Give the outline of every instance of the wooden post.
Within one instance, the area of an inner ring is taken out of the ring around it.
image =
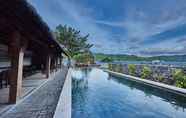
[[[57,72],[58,68],[58,57],[55,57],[55,69]]]
[[[53,72],[55,72],[56,68],[56,57],[54,55],[53,60],[52,66],[53,68]]]
[[[50,73],[51,63],[51,55],[49,54],[47,55],[46,66],[46,77],[49,78],[50,77]]]
[[[9,99],[9,103],[14,104],[15,102],[16,104],[17,98],[18,100],[21,95],[22,89],[22,84],[23,68],[24,52],[26,48],[27,44],[25,41],[21,41],[21,34],[20,36],[19,32],[13,32],[13,33],[10,38],[9,48],[9,52],[11,59],[11,66],[9,78],[10,80],[10,84]]]
[[[63,58],[59,57],[59,61],[60,69],[62,66],[62,59]]]
[[[63,56],[61,55],[59,56],[59,60],[60,70],[62,68],[62,64]]]

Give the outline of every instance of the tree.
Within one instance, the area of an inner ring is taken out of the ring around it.
[[[81,36],[80,31],[73,29],[75,28],[60,25],[56,27],[55,33],[54,33],[57,39],[64,47],[71,57],[80,53],[83,53],[88,51],[89,52],[91,47],[94,45],[87,43],[89,35],[83,36]]]

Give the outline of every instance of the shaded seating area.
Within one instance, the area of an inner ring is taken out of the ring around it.
[[[10,71],[8,70],[4,70],[0,72],[0,89],[4,88],[2,87],[7,87],[9,84],[9,78],[8,80],[9,76],[8,78]]]
[[[28,77],[38,72],[39,72],[45,75],[45,78],[49,78],[51,73],[55,71],[60,68],[61,68],[62,64],[63,54],[68,56],[61,47],[59,43],[55,39],[52,33],[47,25],[37,13],[35,9],[25,0],[7,0],[5,1],[1,0],[0,3],[0,51],[3,51],[4,54],[6,54],[6,58],[10,65],[7,69],[0,72],[0,88],[9,88],[8,95],[8,103],[13,104],[17,102],[21,97],[23,89],[23,79]],[[26,58],[30,58],[30,64],[25,67],[24,61]]]
[[[38,87],[42,85],[44,83],[48,81],[48,79],[46,79],[45,75],[41,73],[36,73],[34,74],[33,74],[29,76],[23,78],[22,82],[22,86],[21,95],[19,97],[20,100],[24,98],[24,97],[28,95],[34,90]],[[7,86],[2,86],[4,87],[0,89],[0,114],[1,116],[1,112],[5,109],[10,107],[9,102],[8,104],[9,97],[9,93],[10,87],[9,85]]]
[[[64,68],[54,74],[53,72],[52,76],[54,76],[50,79],[42,79],[45,80],[47,80],[44,84],[35,91],[34,91],[27,96],[23,98],[23,100],[10,109],[2,113],[0,110],[0,117],[3,118],[52,118],[55,111],[61,91],[64,85],[64,83],[68,69],[69,68],[63,67]],[[39,81],[38,81],[37,77],[41,74],[37,74],[23,80],[23,89],[26,89],[30,87],[31,86],[33,87],[42,82],[42,80]],[[24,91],[23,94],[25,93]],[[32,81],[31,79],[32,77]],[[1,110],[1,106],[0,108]]]

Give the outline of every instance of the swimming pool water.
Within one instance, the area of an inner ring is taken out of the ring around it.
[[[100,69],[95,68],[91,68],[81,69],[75,68],[77,69],[73,69],[72,78],[72,118],[186,118],[186,98],[182,96],[178,95],[156,88],[125,79],[112,76]]]

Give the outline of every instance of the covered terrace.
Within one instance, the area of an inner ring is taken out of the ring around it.
[[[34,73],[39,71],[40,73],[45,74],[45,78],[49,78],[52,71],[58,69],[56,68],[61,68],[62,64],[62,58],[63,58],[62,54],[67,55],[63,50],[58,42],[54,38],[51,31],[47,25],[37,13],[35,9],[29,4],[28,4],[26,0],[0,0],[0,60],[1,64],[0,81],[0,89],[4,88],[4,87],[9,89],[8,98],[8,103],[13,104],[19,100],[23,90],[22,89],[23,79],[28,77]]]

